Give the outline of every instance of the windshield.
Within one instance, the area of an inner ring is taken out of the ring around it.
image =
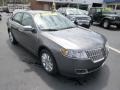
[[[118,15],[120,15],[120,12],[117,12]]]
[[[103,10],[103,14],[115,14],[117,13],[110,11],[112,12],[104,11]]]
[[[68,15],[84,15],[84,13],[78,9],[68,9],[67,12]]]
[[[39,14],[35,15],[35,19],[34,17],[35,21],[40,28],[44,30],[49,30],[47,29],[52,30],[59,30],[63,29],[72,28],[76,26],[74,23],[73,23],[68,19],[62,15],[58,13],[45,13],[43,14]]]

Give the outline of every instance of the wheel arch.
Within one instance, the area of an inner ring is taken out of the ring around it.
[[[106,17],[101,20],[101,24],[106,20],[110,20],[110,19]]]
[[[39,46],[38,51],[37,55],[38,53],[38,57],[39,55],[41,51],[41,50],[46,49],[47,50],[53,55],[52,51],[46,46],[45,45]]]
[[[42,45],[43,46],[39,46],[38,51],[38,56],[40,59],[40,52],[44,49],[48,50],[54,59],[56,64],[57,72],[58,74],[59,72],[58,63],[57,62],[54,55],[53,56],[53,52],[50,50],[51,49],[46,46]],[[41,61],[40,60],[40,62],[41,62]]]
[[[10,32],[10,28],[8,28],[8,34]]]

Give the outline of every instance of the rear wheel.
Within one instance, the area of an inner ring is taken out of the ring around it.
[[[8,32],[9,36],[9,39],[11,43],[15,45],[16,43],[17,45],[17,42],[11,31]]]
[[[42,51],[41,49],[40,55],[41,63],[45,71],[50,74],[55,75],[57,72],[57,65],[55,60],[53,56],[47,49],[43,49]]]
[[[104,20],[102,24],[103,28],[109,29],[110,27],[110,25],[109,20],[105,19],[107,20]]]

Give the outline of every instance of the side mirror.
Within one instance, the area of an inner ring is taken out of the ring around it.
[[[13,22],[13,17],[11,17],[10,18]]]
[[[36,33],[36,30],[31,26],[24,26],[24,31],[30,31],[34,33]]]
[[[66,13],[62,13],[62,15],[66,16]]]

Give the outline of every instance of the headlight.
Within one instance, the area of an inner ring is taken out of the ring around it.
[[[91,21],[91,17],[89,17],[88,20]]]
[[[115,18],[117,17],[112,17],[113,20],[117,19]]]
[[[75,21],[75,17],[71,17],[69,18],[71,21]]]
[[[63,56],[65,56],[69,58],[78,59],[88,59],[86,52],[81,50],[70,50],[62,48],[60,51],[61,52]]]
[[[115,17],[109,17],[110,19],[115,20],[117,18]]]

